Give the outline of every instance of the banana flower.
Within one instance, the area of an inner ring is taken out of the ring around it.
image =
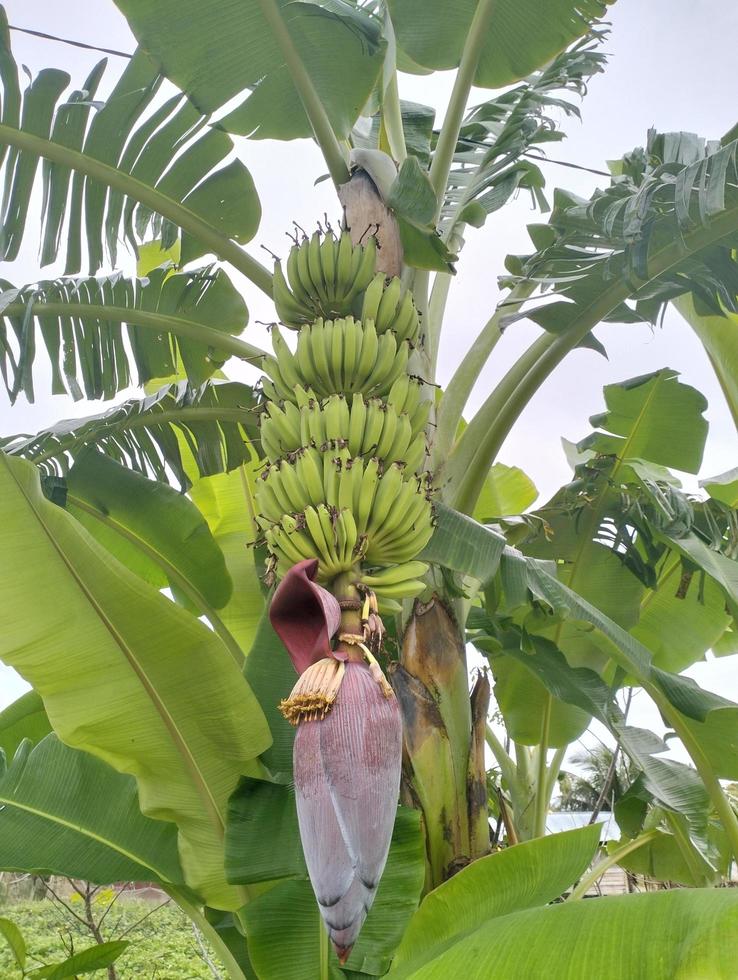
[[[365,617],[363,633],[341,633],[335,650],[331,641],[347,618],[336,598],[315,582],[318,560],[305,560],[292,567],[280,582],[270,606],[270,617],[300,676],[292,692],[280,705],[283,714],[297,729],[292,756],[300,836],[311,883],[330,938],[340,962],[345,964],[372,904],[387,858],[395,817],[401,774],[402,726],[398,704],[369,647],[373,645]]]

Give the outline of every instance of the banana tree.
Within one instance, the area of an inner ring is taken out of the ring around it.
[[[198,922],[231,978],[530,976],[541,970],[626,977],[636,969],[611,954],[645,914],[663,927],[647,940],[655,976],[672,976],[695,965],[671,935],[676,921],[704,954],[699,967],[722,977],[738,939],[730,892],[703,889],[598,907],[546,907],[567,891],[576,902],[599,843],[598,827],[545,838],[545,816],[565,749],[594,719],[606,726],[639,775],[624,797],[623,840],[606,860],[660,869],[693,886],[715,883],[738,852],[738,820],[719,780],[737,776],[736,706],[679,674],[715,644],[730,644],[738,599],[735,498],[728,478],[708,484],[710,500],[687,498],[667,468],[697,472],[705,440],[704,399],[667,370],[609,387],[593,434],[576,447],[574,481],[537,512],[526,475],[496,462],[500,447],[541,383],[579,345],[602,349],[593,332],[601,322],[657,322],[668,301],[686,311],[731,397],[735,371],[719,354],[736,311],[737,144],[657,133],[613,168],[612,182],[587,202],[557,190],[549,222],[531,226],[534,254],[508,258],[501,301],[441,392],[435,374],[445,309],[465,240],[522,188],[545,211],[544,181],[529,152],[563,136],[550,113],[575,114],[589,78],[604,67],[601,0],[443,3],[250,0],[238,7],[192,0],[118,0],[139,45],[105,101],[95,102],[104,62],[71,94],[65,71],[45,69],[22,90],[2,14],[0,147],[3,181],[0,248],[10,262],[30,235],[31,196],[41,190],[40,257],[55,277],[27,284],[1,283],[0,369],[11,402],[37,393],[40,350],[51,363],[51,393],[108,400],[134,383],[147,391],[105,413],[1,440],[2,582],[8,608],[0,655],[34,690],[0,717],[7,767],[0,783],[0,865],[109,882],[125,877],[157,881]],[[258,232],[261,202],[234,137],[316,140],[335,190],[337,218],[297,236],[287,256],[268,268],[245,248]],[[467,423],[465,406],[505,327],[525,316],[543,330]],[[616,696],[626,684],[646,690],[694,765],[663,759],[664,741],[628,724]],[[440,128],[432,109],[400,99],[401,74],[455,69],[451,100]],[[510,803],[508,849],[490,854],[487,746],[495,758]],[[274,300],[271,354],[242,339],[252,289]],[[512,751],[488,725],[491,681],[485,670],[469,681],[467,641],[487,655]],[[580,955],[551,940],[574,928],[595,930],[600,940]],[[255,387],[223,378],[239,362],[263,372]],[[136,278],[116,271],[121,245],[140,258]],[[503,91],[470,108],[471,87]]]

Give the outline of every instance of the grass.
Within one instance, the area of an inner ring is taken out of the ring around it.
[[[120,980],[212,980],[213,974],[204,961],[190,922],[173,903],[156,911],[124,938],[131,941],[131,945],[116,962],[115,967]],[[93,944],[93,938],[70,914],[49,900],[0,905],[0,916],[10,919],[22,932],[28,948],[27,969],[62,960],[69,955],[70,939],[74,944],[74,951],[78,952]],[[116,904],[104,921],[103,932],[106,941],[121,938],[121,934],[134,925],[155,907],[150,904],[127,902]],[[20,975],[8,948],[0,936],[0,977],[4,980],[17,980]],[[101,970],[83,976],[101,980],[107,980],[107,970]]]

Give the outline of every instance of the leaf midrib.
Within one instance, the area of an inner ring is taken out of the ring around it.
[[[103,836],[78,823],[74,823],[57,815],[30,805],[0,794],[0,804],[32,815],[64,828],[96,842],[130,860],[139,866],[155,873],[158,878],[165,882],[175,884],[167,875],[145,859],[124,848],[113,840]]]
[[[214,253],[224,260],[229,262],[271,298],[272,292],[272,275],[233,240],[225,236],[181,202],[148,185],[129,174],[80,152],[0,122],[0,145],[5,144],[22,151],[33,153],[81,173],[129,195],[179,226],[210,247]]]
[[[97,444],[108,438],[114,438],[117,433],[138,428],[154,429],[164,424],[180,424],[187,426],[189,422],[196,421],[236,422],[245,425],[253,413],[251,409],[232,408],[215,406],[211,407],[187,407],[179,409],[156,411],[152,408],[148,412],[128,416],[123,419],[106,423],[102,419],[98,434],[92,438],[89,433],[82,433],[76,436],[72,433],[57,434],[50,430],[45,435],[60,440],[54,448],[35,455],[29,450],[27,457],[38,464],[68,452],[72,453],[79,444],[86,445]],[[11,455],[26,455],[25,453],[15,454],[12,449],[6,451]],[[67,442],[63,440],[68,436],[73,436]]]
[[[75,316],[117,322],[182,336],[238,357],[248,362],[259,362],[267,353],[229,333],[188,318],[130,307],[100,304],[86,304],[74,302],[50,302],[34,300],[28,303],[13,303],[1,310],[0,317],[24,316],[30,311],[33,316]]]

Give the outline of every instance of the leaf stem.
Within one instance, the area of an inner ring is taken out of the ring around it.
[[[438,356],[442,327],[452,278],[450,274],[438,272],[435,276],[432,286],[425,325],[425,347],[431,368],[432,378],[436,376]]]
[[[91,440],[88,432],[77,435],[70,433],[71,439],[51,433],[60,440],[50,449],[36,455],[31,448],[22,452],[15,452],[12,447],[4,449],[10,455],[21,455],[38,465],[52,458],[57,458],[63,453],[72,453],[79,444],[88,445],[100,438],[113,435],[118,432],[138,428],[153,428],[171,423],[186,426],[197,421],[236,422],[246,425],[254,412],[247,408],[231,408],[223,406],[214,407],[185,407],[178,409],[138,415],[114,422],[101,429],[95,440]]]
[[[3,309],[2,316],[22,316],[30,309],[33,316],[74,316],[94,318],[141,327],[161,333],[165,332],[188,338],[237,357],[250,363],[259,362],[266,352],[223,331],[182,317],[133,308],[91,304],[33,301],[29,303],[13,303]]]
[[[548,804],[549,806],[562,764],[564,760],[568,746],[563,746],[555,750],[555,751],[548,769],[547,785],[546,789]]]
[[[658,831],[650,830],[640,835],[626,844],[610,853],[608,856],[591,868],[589,872],[582,877],[577,885],[568,896],[567,901],[577,901],[582,899],[593,885],[608,869],[616,864],[628,855],[641,847],[656,837]]]
[[[642,686],[656,704],[664,718],[672,727],[680,739],[691,758],[722,824],[729,841],[734,858],[738,859],[738,818],[724,792],[708,758],[681,714],[652,682],[639,678]]]
[[[329,950],[328,933],[320,915],[318,918],[319,938],[319,951],[320,969],[319,980],[330,980]]]
[[[495,4],[495,0],[479,0],[467,35],[449,103],[434,154],[430,172],[430,179],[437,199],[436,222],[440,215],[445,195],[449,175],[467,102],[473,83],[482,49]]]
[[[485,736],[487,744],[492,752],[504,778],[513,792],[517,779],[515,764],[496,735],[490,724],[488,722],[486,726]]]
[[[665,809],[664,814],[666,820],[670,827],[678,848],[697,885],[703,881],[705,876],[696,851],[691,842],[677,814]]]
[[[382,106],[382,115],[384,127],[388,138],[392,156],[399,165],[406,159],[407,154],[397,79],[397,72],[393,71],[390,81],[385,89]]]
[[[275,0],[256,0],[265,19],[273,32],[308,118],[336,188],[349,180],[349,171],[337,138],[322,102],[296,48],[281,11]],[[330,57],[330,52],[326,52],[326,57]]]
[[[223,261],[227,261],[271,298],[272,292],[272,276],[270,272],[241,248],[236,242],[222,234],[183,204],[127,173],[73,149],[5,124],[0,124],[0,145],[9,145],[39,156],[84,174],[113,188],[140,202],[194,236]]]
[[[543,333],[512,367],[486,400],[455,445],[447,461],[445,494],[447,502],[464,513],[470,513],[473,509],[489,470],[513,423],[509,420],[513,415],[516,419],[529,399],[522,385],[529,373],[556,340],[552,335]]]
[[[517,284],[497,307],[467,352],[446,388],[444,392],[439,411],[436,435],[436,449],[439,460],[446,458],[451,449],[465,407],[473,389],[484,367],[502,335],[501,322],[503,318],[518,311],[523,302],[534,290],[536,284],[528,282]]]
[[[541,727],[541,739],[538,748],[538,762],[536,786],[536,794],[534,832],[535,837],[545,837],[549,798],[548,793],[548,775],[547,758],[553,698],[547,693]]]
[[[164,889],[197,927],[215,951],[230,980],[248,980],[229,948],[219,934],[216,928],[209,922],[201,909],[187,898],[181,891],[167,884]]]

